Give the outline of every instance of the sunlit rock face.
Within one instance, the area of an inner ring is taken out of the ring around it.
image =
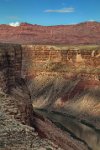
[[[90,71],[93,69],[98,69],[100,65],[99,54],[100,56],[100,51],[99,46],[96,50],[92,49],[88,50],[85,48],[82,49],[82,50],[78,48],[73,48],[63,47],[65,48],[55,46],[33,45],[22,45],[22,75],[25,76],[34,76],[40,74],[65,74],[73,72],[74,76],[76,72],[77,73],[81,73],[88,72],[88,74],[95,74],[95,71]],[[87,70],[90,69],[92,69],[91,70]],[[98,75],[98,72],[97,73]]]
[[[100,89],[100,75],[99,71],[100,67],[100,56],[99,58],[100,51],[99,47],[96,49],[89,49],[87,50],[86,48],[82,49],[76,48],[67,48],[63,49],[55,46],[33,45],[22,45],[23,52],[22,67],[23,68],[21,73],[22,76],[25,80],[27,84],[31,97],[32,102],[34,108],[40,108],[49,110],[55,110],[63,112],[69,112],[75,114],[79,116],[84,116],[84,112],[86,115],[90,117],[92,113],[95,119],[95,116],[99,118],[100,112],[98,108],[99,108],[99,102],[100,98],[99,93]],[[97,126],[99,126],[98,124],[97,122]],[[79,107],[80,109],[77,108]]]

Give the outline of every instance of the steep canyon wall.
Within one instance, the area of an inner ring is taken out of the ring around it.
[[[74,67],[78,68],[78,67],[83,65],[84,67],[91,66],[95,68],[96,66],[99,70],[100,64],[100,51],[98,50],[87,50],[89,51],[84,50],[80,51],[79,49],[65,49],[67,50],[58,49],[52,46],[46,46],[40,45],[42,46],[32,45],[23,45],[5,44],[0,44],[0,86],[4,89],[9,89],[14,86],[15,86],[15,82],[16,82],[18,78],[27,78],[25,77],[33,78],[39,74],[43,74],[54,75],[58,73],[62,74],[66,74],[70,73],[62,70],[60,71],[47,69],[50,64],[55,64],[58,66],[57,67],[61,65],[65,67],[69,66],[74,68]],[[99,72],[97,73],[92,73],[92,72],[87,74],[95,78],[98,76],[99,76]],[[83,76],[87,76],[84,72],[83,71]]]

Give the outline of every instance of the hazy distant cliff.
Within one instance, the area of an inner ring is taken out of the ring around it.
[[[68,25],[50,26],[46,26],[34,25],[25,23],[21,23],[20,26],[16,27],[12,27],[8,25],[0,25],[0,42],[20,43],[27,44],[25,43],[38,44],[71,44],[69,45],[78,44],[100,44],[100,23],[98,22],[84,22],[86,23],[82,23],[74,25]]]

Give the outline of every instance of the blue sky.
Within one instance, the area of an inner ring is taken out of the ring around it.
[[[15,22],[26,22],[34,24],[47,25],[51,25],[70,24],[75,24],[80,22],[89,21],[99,21],[100,23],[100,0],[0,0],[0,24],[5,24],[14,23],[19,24]]]

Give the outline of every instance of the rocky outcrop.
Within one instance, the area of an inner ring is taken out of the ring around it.
[[[33,117],[31,113],[30,115],[29,112],[27,117],[27,115],[28,109],[30,105],[28,99],[27,100],[28,105],[27,106],[26,110],[24,110],[25,108],[26,102],[24,98],[24,100],[20,99],[19,100],[17,96],[15,100],[13,97],[7,95],[0,90],[0,150],[37,150],[49,150],[47,149],[54,150],[63,150],[60,148],[52,142],[46,139],[44,139],[40,138],[34,128],[29,126],[29,119],[31,117]],[[26,125],[27,123],[28,125]]]
[[[1,73],[0,80],[0,87],[4,92],[9,93],[15,96],[11,99],[6,100],[4,107],[5,108],[6,106],[6,110],[8,106],[8,108],[7,112],[13,117],[20,121],[21,123],[26,124],[32,126],[32,112],[33,112],[30,98],[28,94],[27,95],[27,89],[25,89],[26,85],[25,84],[21,79],[21,75],[22,53],[22,49],[20,45],[2,45],[4,44],[0,45],[0,75]],[[23,89],[26,90],[26,92],[23,96]],[[21,99],[19,102],[18,99]]]
[[[0,74],[1,72],[0,81],[1,86],[2,84],[2,89],[3,89],[8,92],[10,91],[11,87],[14,87],[15,86],[15,82],[17,78],[20,78],[21,74],[21,67],[22,57],[22,53],[21,46],[19,45],[4,44],[0,44]],[[4,83],[6,84],[3,84]]]
[[[82,23],[74,25],[66,25],[50,26],[46,26],[34,25],[26,23],[21,23],[20,26],[16,27],[12,27],[8,25],[0,25],[0,42],[5,42],[25,44],[27,43],[28,44],[65,44],[69,45],[78,44],[100,44],[100,23],[98,22],[85,22],[83,23]]]
[[[0,47],[0,98],[0,149],[4,149],[2,150],[8,149],[13,150],[13,149],[17,150],[18,149],[22,150],[23,149],[27,150],[28,149],[33,150],[42,149],[46,150],[48,149],[52,149],[56,150],[56,149],[60,150],[60,148],[51,142],[46,139],[41,139],[38,135],[34,130],[33,125],[34,127],[34,118],[33,109],[32,105],[30,92],[28,88],[24,78],[22,78],[26,72],[24,69],[25,62],[23,57],[24,55],[22,52],[22,47],[21,45],[1,44]],[[6,92],[8,94],[4,94],[2,91]],[[27,60],[28,58],[29,57],[24,58]],[[9,94],[11,95],[6,95]]]

